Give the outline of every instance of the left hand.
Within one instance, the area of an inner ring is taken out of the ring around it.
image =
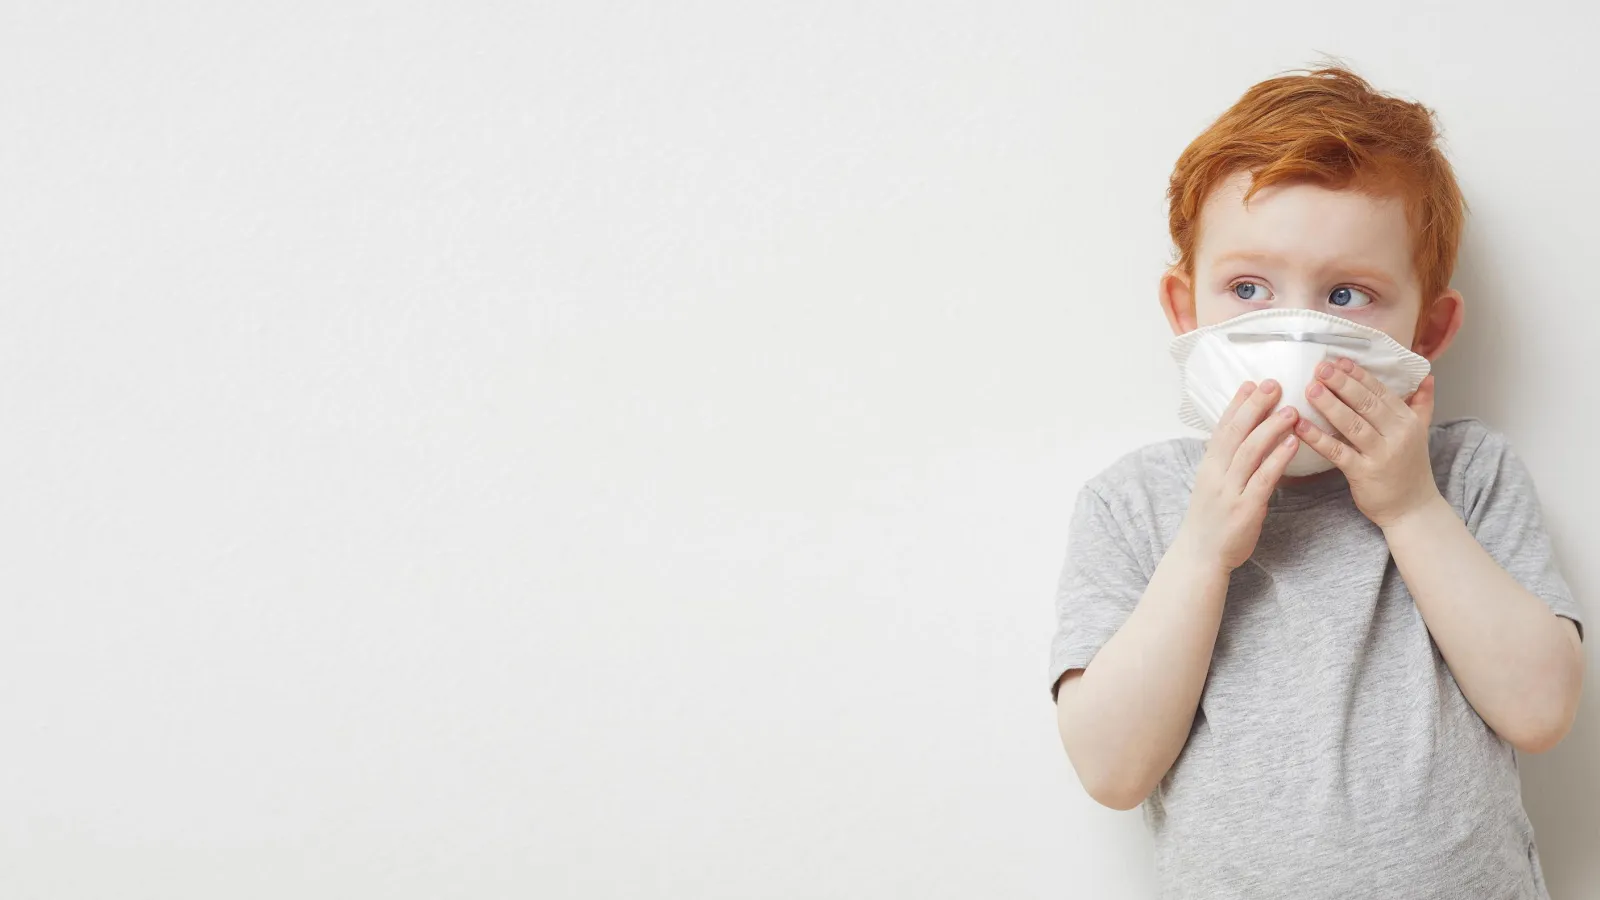
[[[1303,441],[1346,474],[1356,506],[1374,523],[1385,528],[1441,497],[1433,475],[1429,450],[1429,434],[1434,402],[1434,377],[1426,376],[1410,399],[1404,400],[1390,392],[1380,381],[1348,358],[1325,361],[1306,390],[1309,401],[1349,443],[1338,440],[1302,417],[1296,431]]]

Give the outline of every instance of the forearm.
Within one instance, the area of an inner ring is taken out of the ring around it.
[[[1539,753],[1555,745],[1569,730],[1577,710],[1582,678],[1583,659],[1569,623],[1553,614],[1545,602],[1521,586],[1480,545],[1447,501],[1440,497],[1384,528],[1392,555],[1428,629],[1464,695],[1488,725],[1522,751]]]
[[[1229,569],[1206,560],[1181,540],[1164,555],[1142,597],[1121,628],[1103,646],[1070,690],[1061,690],[1057,721],[1066,750],[1081,781],[1098,802],[1124,810],[1140,803],[1171,767],[1186,742],[1209,668],[1227,592]]]

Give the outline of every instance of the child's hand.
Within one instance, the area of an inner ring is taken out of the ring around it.
[[[1249,559],[1259,538],[1269,499],[1298,445],[1291,431],[1298,415],[1293,406],[1284,406],[1277,414],[1267,415],[1279,399],[1280,387],[1270,378],[1258,387],[1252,382],[1244,383],[1214,429],[1197,472],[1196,483],[1175,544],[1192,551],[1196,560],[1207,565],[1220,564],[1230,571]]]
[[[1410,400],[1402,400],[1350,359],[1324,363],[1305,393],[1312,404],[1350,443],[1343,443],[1302,418],[1297,431],[1308,445],[1346,474],[1356,506],[1374,523],[1384,528],[1441,497],[1434,479],[1429,454],[1429,435],[1434,399],[1434,376],[1426,377]]]

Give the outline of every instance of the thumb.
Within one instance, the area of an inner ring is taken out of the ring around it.
[[[1435,378],[1431,373],[1423,379],[1416,391],[1406,403],[1426,426],[1430,424],[1434,412],[1435,390]]]

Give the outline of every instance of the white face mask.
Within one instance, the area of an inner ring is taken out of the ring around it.
[[[1430,370],[1429,360],[1405,348],[1384,332],[1321,311],[1276,308],[1253,311],[1173,338],[1170,350],[1180,369],[1183,396],[1179,416],[1183,423],[1210,434],[1243,382],[1275,379],[1281,387],[1281,405],[1291,405],[1325,433],[1339,434],[1304,396],[1317,368],[1325,359],[1349,358],[1375,376],[1392,392],[1404,398],[1413,393]],[[1334,467],[1303,441],[1284,473],[1291,476],[1311,475]]]

